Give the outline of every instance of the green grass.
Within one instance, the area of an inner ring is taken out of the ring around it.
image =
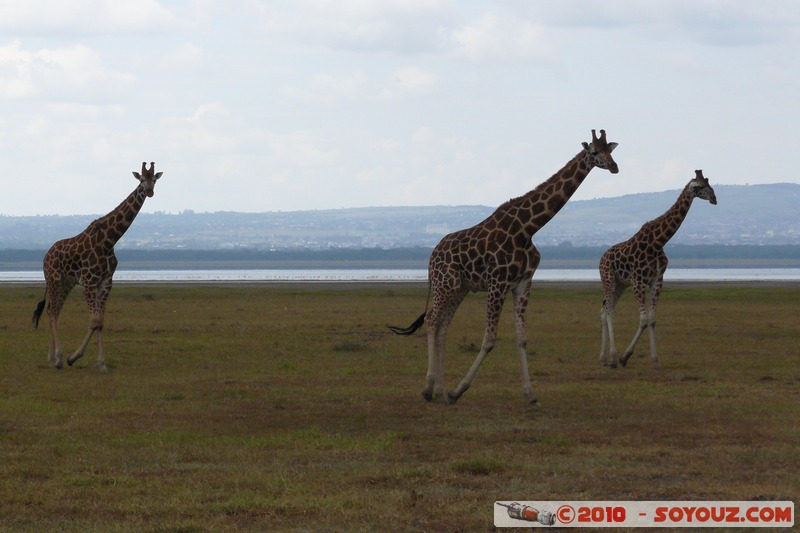
[[[600,288],[535,287],[528,313],[530,365],[540,406],[529,409],[522,394],[509,304],[501,321],[499,341],[466,394],[455,406],[425,403],[420,396],[426,367],[425,336],[399,337],[385,329],[387,323],[406,325],[421,312],[427,291],[416,288],[347,289],[177,286],[117,286],[108,303],[105,334],[108,374],[94,370],[95,344],[75,366],[59,372],[47,367],[47,327],[33,330],[29,318],[42,292],[42,287],[2,287],[0,302],[0,531],[85,531],[394,530],[491,530],[494,500],[543,500],[776,499],[797,501],[800,491],[796,465],[800,464],[800,336],[797,320],[800,287],[723,286],[665,289],[658,315],[658,344],[663,371],[652,371],[644,338],[627,368],[614,370],[598,366]],[[453,388],[472,362],[483,335],[484,294],[466,299],[449,330],[446,387]],[[66,352],[76,348],[88,325],[88,314],[78,289],[66,304],[59,327]],[[639,320],[630,293],[618,307],[618,349],[624,349]]]

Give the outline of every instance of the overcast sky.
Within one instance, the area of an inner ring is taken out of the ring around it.
[[[713,184],[800,182],[795,162],[800,145],[800,3],[795,0],[612,0],[606,1],[456,0],[184,0],[0,0],[0,215],[105,214],[137,186],[130,173],[151,160],[164,175],[144,207],[145,212],[265,211],[399,205],[497,204],[530,190],[558,170],[602,127],[619,146],[614,154],[621,173],[594,170],[573,198],[582,199],[682,188],[700,167]]]

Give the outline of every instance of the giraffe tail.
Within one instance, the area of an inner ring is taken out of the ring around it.
[[[405,328],[400,328],[402,327],[388,325],[387,327],[396,334],[401,335],[408,336],[412,334],[420,328],[424,323],[424,321],[427,311],[425,311],[409,326]]]
[[[32,319],[34,327],[38,329],[38,324],[41,317],[43,313],[45,306],[45,299],[44,299],[38,303],[37,307],[33,313]]]
[[[388,325],[387,326],[390,330],[396,334],[406,336],[410,336],[424,324],[431,295],[431,285],[428,283],[428,294],[427,294],[425,311],[409,326],[404,328],[396,326]]]

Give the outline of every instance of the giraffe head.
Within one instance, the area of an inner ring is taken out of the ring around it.
[[[615,142],[607,143],[605,130],[601,129],[599,139],[596,135],[596,131],[592,129],[592,140],[591,144],[584,142],[582,144],[584,151],[588,153],[592,164],[599,168],[608,170],[613,174],[619,173],[619,169],[611,154],[618,144]]]
[[[148,197],[153,197],[155,183],[161,176],[163,172],[154,173],[155,167],[154,161],[150,163],[150,168],[148,169],[144,161],[142,164],[141,174],[137,172],[131,172],[137,180],[139,180],[140,184],[144,189]]]
[[[702,170],[695,170],[695,177],[687,186],[692,196],[709,201],[712,205],[716,205],[717,201],[714,190],[709,183],[708,179],[703,176]]]

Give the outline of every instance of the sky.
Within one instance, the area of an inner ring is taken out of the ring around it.
[[[700,168],[713,184],[800,183],[794,162],[800,139],[800,6],[796,0],[589,0],[297,0],[275,1],[241,0],[0,0],[0,215],[102,214],[111,210],[137,186],[131,173],[152,160],[164,174],[143,212],[288,211],[376,206],[498,204],[533,189],[575,157],[594,129],[606,129],[608,140],[620,143],[613,155],[621,170],[616,176],[595,168],[572,199],[587,199],[682,188]]]

